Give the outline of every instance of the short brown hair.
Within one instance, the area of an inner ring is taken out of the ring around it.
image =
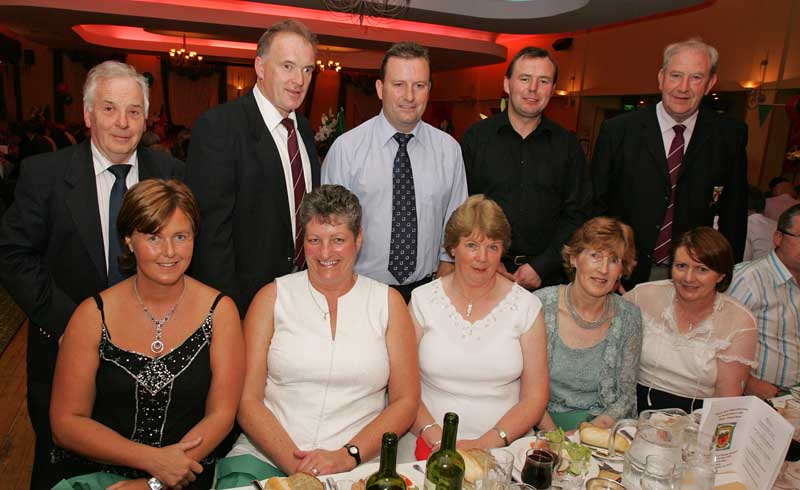
[[[124,242],[124,238],[131,237],[134,232],[154,234],[164,227],[167,221],[178,208],[184,212],[191,224],[193,233],[197,234],[200,223],[200,215],[198,205],[192,193],[185,184],[177,180],[147,179],[136,184],[127,191],[120,208],[117,220],[118,239]],[[135,255],[123,244],[122,249],[124,254],[119,257],[120,267],[127,270],[135,269],[136,265]]]
[[[271,26],[263,33],[258,42],[256,56],[261,58],[268,53],[272,42],[275,36],[280,33],[293,33],[302,37],[313,47],[316,53],[317,41],[316,36],[303,24],[297,21],[291,19],[287,19]]]
[[[578,256],[583,251],[590,248],[594,250],[608,252],[615,255],[621,260],[623,269],[622,274],[624,278],[629,278],[637,263],[633,229],[630,226],[615,218],[601,216],[590,219],[574,232],[568,243],[563,246],[562,251],[563,265],[570,280],[574,280],[575,274],[575,269],[572,265],[572,259]]]
[[[501,207],[494,201],[480,194],[470,197],[452,213],[445,227],[444,246],[448,253],[452,256],[452,251],[457,245],[461,238],[471,236],[475,231],[492,240],[498,240],[502,242],[504,254],[508,249],[511,241],[511,227]]]
[[[335,224],[341,220],[356,236],[361,229],[362,209],[357,196],[341,185],[331,184],[325,184],[314,188],[303,197],[298,213],[299,224],[304,231],[309,222],[315,219],[323,223]]]
[[[546,58],[551,62],[554,68],[553,87],[556,83],[558,78],[558,66],[555,60],[549,51],[546,49],[533,46],[528,46],[517,52],[508,65],[505,75],[505,79],[511,79],[516,62],[521,58]]]
[[[733,270],[735,261],[731,245],[723,234],[709,227],[704,226],[694,228],[684,233],[672,245],[672,259],[674,263],[675,252],[681,247],[685,247],[687,252],[692,259],[703,264],[719,274],[723,274],[724,278],[716,285],[716,290],[720,292],[726,291],[732,280]]]
[[[428,49],[414,42],[400,42],[391,46],[390,48],[385,54],[381,62],[379,75],[379,79],[384,81],[385,79],[386,66],[390,58],[395,57],[405,59],[414,59],[421,58],[425,60],[430,68],[430,62]],[[429,69],[429,77],[431,76]]]

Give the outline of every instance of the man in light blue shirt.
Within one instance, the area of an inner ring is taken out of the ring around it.
[[[364,243],[355,268],[358,273],[396,287],[408,302],[412,289],[429,281],[435,271],[440,275],[452,271],[451,259],[442,248],[444,226],[450,215],[467,197],[466,179],[460,147],[450,135],[422,121],[431,88],[428,50],[414,43],[405,42],[393,45],[384,56],[375,89],[383,104],[381,113],[339,137],[332,146],[322,168],[322,184],[341,184],[357,195],[363,208]]]
[[[766,399],[776,396],[780,389],[787,389],[800,383],[800,283],[800,204],[791,207],[780,215],[774,237],[775,249],[767,255],[755,261],[738,264],[728,293],[748,307],[756,318],[759,331],[759,340],[755,359],[758,364],[749,377],[745,392]]]

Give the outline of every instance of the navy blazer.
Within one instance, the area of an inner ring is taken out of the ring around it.
[[[230,295],[236,303],[242,317],[257,291],[266,284],[291,271],[294,257],[294,233],[292,229],[283,167],[276,144],[264,122],[251,89],[247,94],[233,101],[214,107],[199,117],[194,127],[188,156],[186,181],[197,199],[201,213],[201,230],[196,240],[191,270],[194,277]],[[307,119],[297,114],[298,129],[310,160],[313,187],[319,186],[320,168],[311,127]]]
[[[638,264],[627,287],[648,280],[652,260],[652,252],[669,203],[670,186],[663,140],[654,105],[649,107],[613,118],[603,123],[594,149],[592,169],[595,214],[615,216],[628,224],[634,229]],[[743,255],[747,223],[747,127],[744,123],[718,115],[713,110],[701,108],[679,172],[676,188],[672,239],[677,239],[683,232],[698,226],[712,226],[716,214],[720,230],[732,244],[735,261],[740,261]],[[722,190],[715,201],[715,189]]]

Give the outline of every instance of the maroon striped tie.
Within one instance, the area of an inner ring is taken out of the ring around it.
[[[671,188],[669,204],[656,242],[656,246],[653,253],[655,263],[662,263],[670,257],[671,249],[673,217],[674,216],[675,194],[676,185],[680,168],[684,154],[684,142],[683,133],[686,126],[679,124],[673,127],[675,135],[672,141],[667,159],[667,164]]]
[[[305,265],[305,261],[303,247],[303,231],[300,224],[298,213],[302,200],[306,192],[305,181],[297,136],[293,120],[289,118],[285,118],[280,122],[287,128],[288,134],[288,150],[290,161],[292,174],[294,194],[295,232],[295,255],[294,262],[301,270]]]

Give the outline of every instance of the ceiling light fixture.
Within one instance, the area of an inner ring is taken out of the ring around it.
[[[765,81],[768,59],[766,58],[760,62],[760,81],[747,81],[740,84],[743,88],[750,89],[747,99],[747,104],[748,108],[753,109],[764,103],[766,101],[766,97],[763,91],[763,86]]]
[[[187,49],[186,38],[186,34],[183,32],[182,41],[182,46],[177,48],[173,48],[169,50],[170,61],[173,66],[178,68],[182,67],[195,66],[199,65],[204,58],[195,51],[190,51]]]
[[[409,7],[411,0],[321,0],[324,6],[330,11],[348,14],[359,17],[359,24],[363,25],[365,17],[373,17],[396,18],[402,15]]]

